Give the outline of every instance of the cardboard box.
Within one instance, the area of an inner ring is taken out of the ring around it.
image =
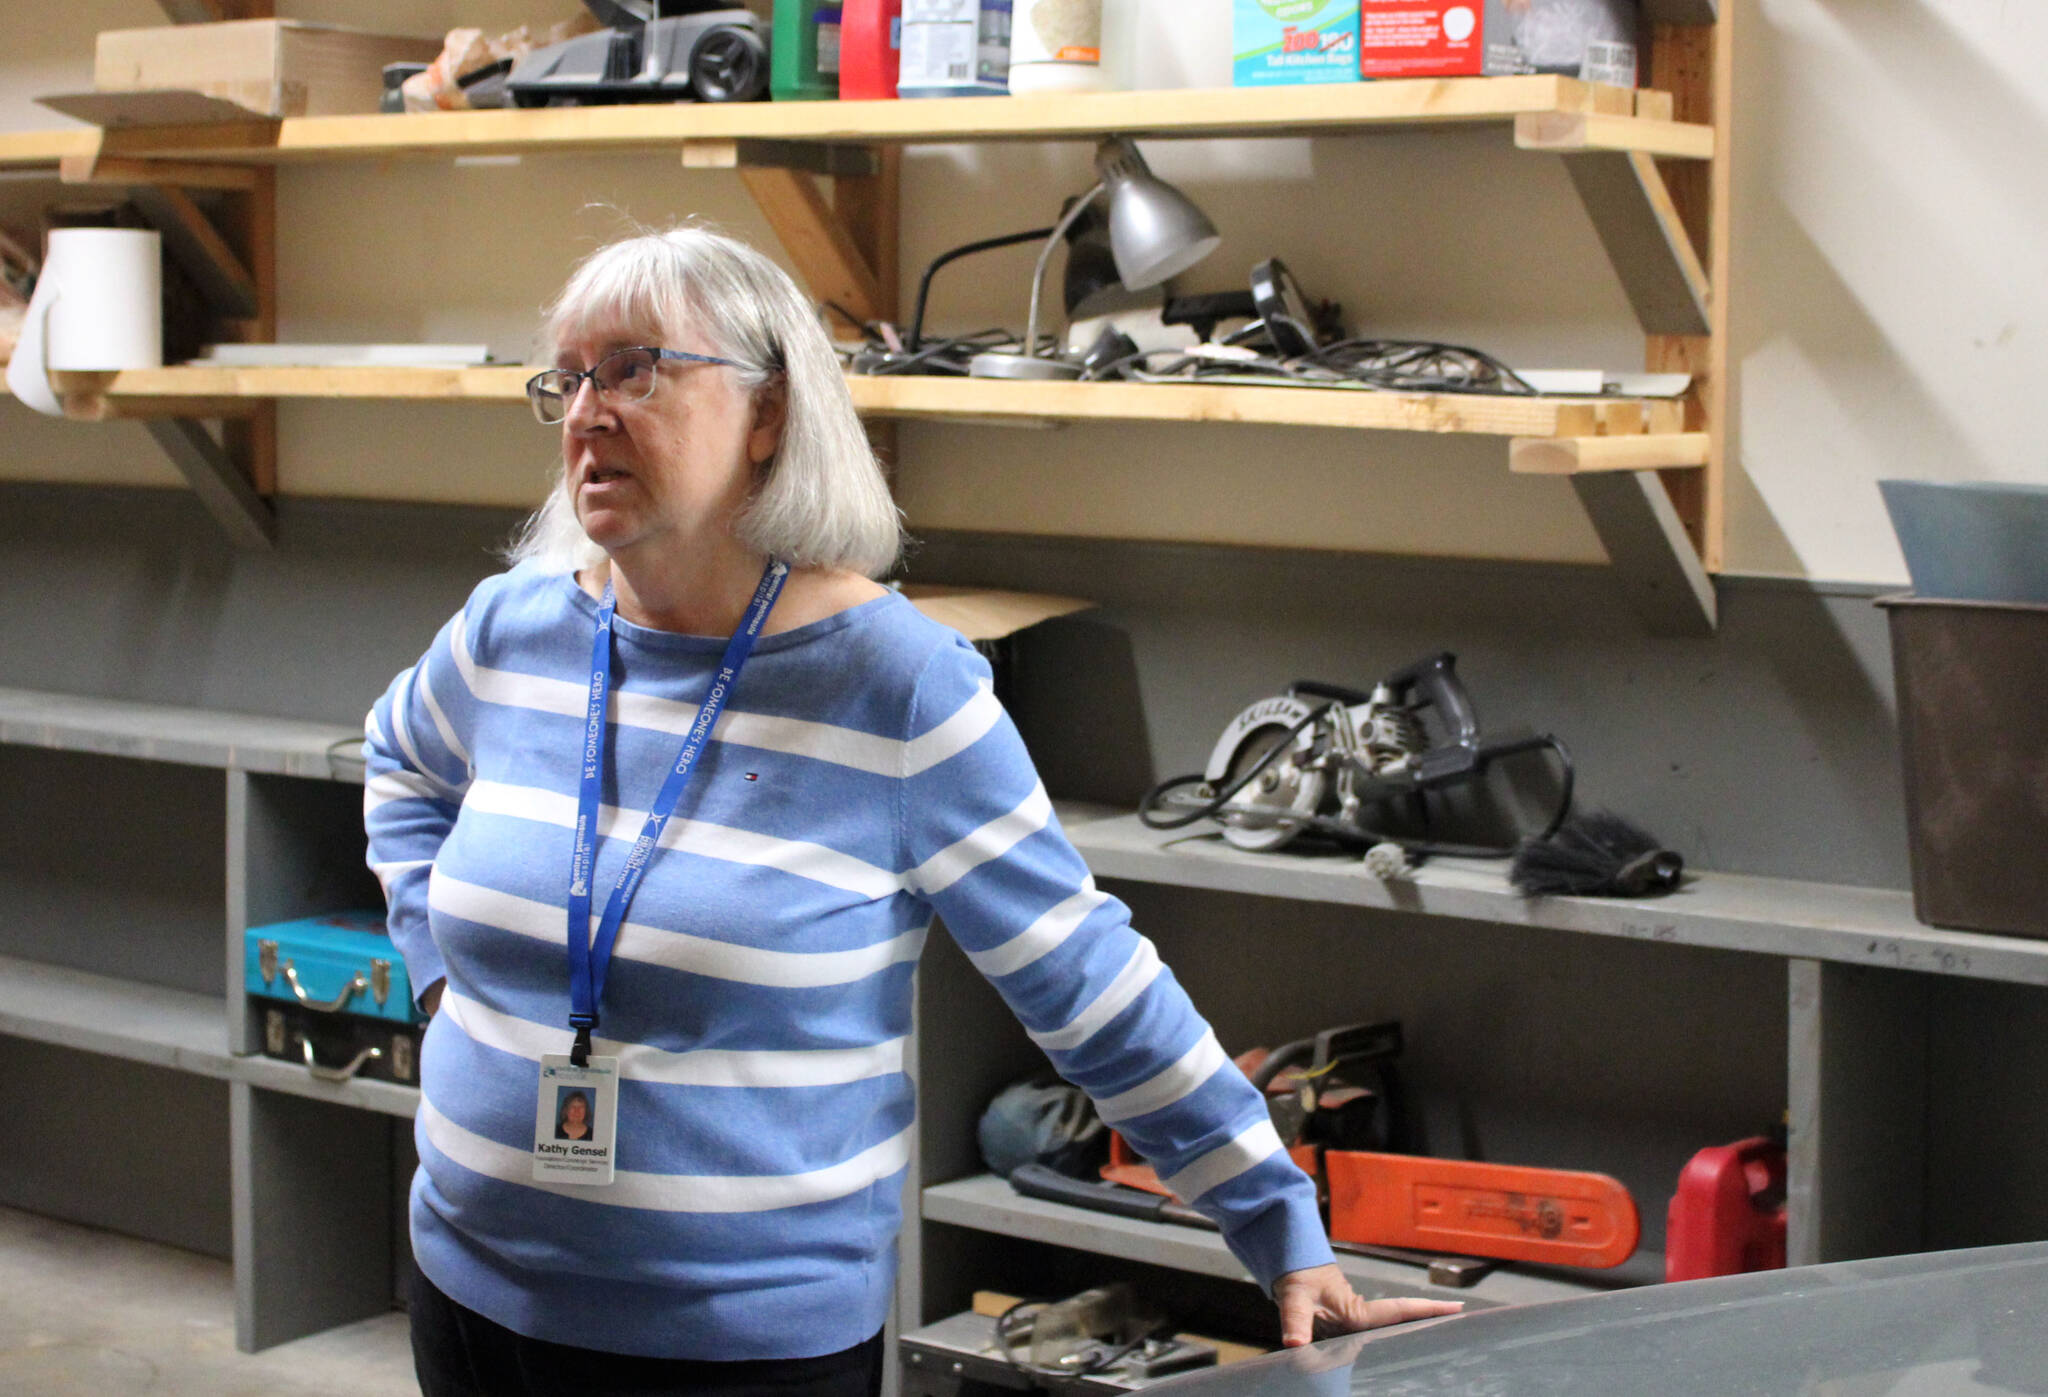
[[[1369,78],[1553,73],[1632,88],[1637,83],[1639,19],[1635,0],[1362,0],[1360,47],[1362,76]]]
[[[441,39],[394,36],[287,20],[246,20],[105,31],[98,35],[94,79],[98,91],[117,93],[172,90],[195,91],[270,117],[377,113],[382,90],[381,67],[392,62],[431,62],[442,51]]]
[[[1237,86],[1291,85],[1357,81],[1361,77],[1359,38],[1360,8],[1357,0],[1235,0],[1233,19],[1233,83]]]

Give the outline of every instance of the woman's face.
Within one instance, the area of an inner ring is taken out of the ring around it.
[[[657,365],[655,390],[644,400],[623,403],[582,382],[561,426],[565,480],[580,525],[609,554],[667,537],[686,536],[710,523],[725,528],[751,492],[756,465],[770,458],[779,442],[780,418],[769,419],[723,367],[666,360]],[[593,321],[559,346],[554,366],[585,371],[616,349],[649,345],[700,353],[713,352],[694,335],[668,337],[616,322]]]
[[[565,1123],[578,1127],[586,1122],[588,1113],[587,1104],[581,1096],[571,1096],[566,1103],[564,1111]]]

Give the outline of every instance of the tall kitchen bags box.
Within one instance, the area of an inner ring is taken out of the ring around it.
[[[1356,0],[1236,0],[1233,16],[1233,83],[1237,86],[1283,85],[1357,81],[1359,77],[1359,7]]]

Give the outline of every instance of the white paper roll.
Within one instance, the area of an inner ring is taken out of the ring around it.
[[[155,230],[77,228],[52,231],[46,261],[31,299],[20,340],[7,368],[7,384],[17,398],[41,413],[62,416],[62,407],[48,381],[47,370],[111,371],[162,366],[161,239]]]

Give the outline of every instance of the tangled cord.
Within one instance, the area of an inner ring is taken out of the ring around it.
[[[1019,1355],[1014,1346],[1025,1319],[1033,1320],[1052,1302],[1020,1300],[1007,1308],[996,1320],[995,1333],[1005,1361],[1021,1371],[1043,1377],[1070,1378],[1102,1372],[1154,1339],[1170,1331],[1171,1323],[1163,1321],[1151,1325],[1134,1338],[1120,1345],[1112,1346],[1097,1340],[1097,1348],[1083,1362],[1070,1367],[1055,1367],[1037,1364]]]
[[[1533,396],[1538,391],[1502,361],[1478,349],[1434,342],[1361,339],[1340,341],[1294,359],[1244,349],[1240,343],[1260,333],[1256,325],[1225,340],[1224,347],[1240,351],[1227,356],[1184,349],[1144,350],[1094,366],[1082,376],[1091,381],[1126,376],[1146,383],[1225,378],[1272,378],[1309,386],[1358,386],[1387,391]]]

